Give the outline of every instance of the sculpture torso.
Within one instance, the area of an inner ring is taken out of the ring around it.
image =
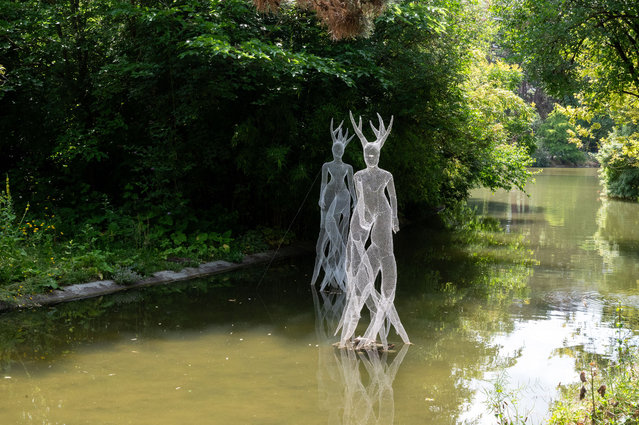
[[[352,167],[348,164],[342,162],[332,161],[324,164],[331,177],[324,189],[323,197],[325,205],[324,208],[328,209],[331,203],[335,201],[342,203],[348,202],[348,207],[350,207],[350,201],[349,203],[350,193],[345,181],[350,169],[352,173]]]
[[[369,167],[354,174],[354,181],[358,196],[358,205],[362,204],[364,215],[363,219],[369,223],[374,222],[377,217],[381,214],[391,214],[391,207],[388,199],[385,193],[386,186],[392,177],[391,173],[376,167]],[[361,209],[355,213],[361,213]]]

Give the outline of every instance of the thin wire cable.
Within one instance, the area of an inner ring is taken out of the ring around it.
[[[280,240],[279,244],[263,273],[261,278],[257,284],[256,289],[260,287],[264,279],[266,274],[276,257],[282,245],[294,222],[298,216],[302,209],[316,182],[321,173],[321,169],[316,175],[298,209],[295,215],[291,221],[287,229],[284,234]]]

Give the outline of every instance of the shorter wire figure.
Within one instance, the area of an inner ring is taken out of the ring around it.
[[[354,136],[348,137],[348,129],[344,134],[342,130],[343,120],[335,130],[331,120],[330,130],[333,143],[332,147],[333,161],[323,164],[319,203],[321,211],[320,232],[316,246],[316,259],[311,284],[314,286],[322,269],[324,274],[320,287],[320,291],[332,290],[346,292],[345,246],[348,235],[351,210],[356,201],[356,197],[353,185],[353,171],[352,166],[342,161],[342,156],[346,147]]]

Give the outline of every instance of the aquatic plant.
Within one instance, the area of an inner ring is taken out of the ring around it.
[[[502,371],[493,383],[493,387],[486,391],[487,403],[489,409],[493,414],[498,425],[524,425],[529,423],[529,412],[521,412],[518,403],[518,396],[522,389],[517,389],[511,390],[507,388],[508,375]]]

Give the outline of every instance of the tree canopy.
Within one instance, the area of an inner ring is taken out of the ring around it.
[[[563,95],[583,91],[590,94],[592,98],[624,93],[639,98],[639,2],[624,0],[500,0],[495,3],[496,11],[502,20],[502,34],[507,47],[532,77],[543,84],[553,95]]]
[[[279,12],[282,7],[296,7],[314,12],[318,18],[327,28],[333,39],[337,40],[347,38],[370,35],[374,26],[374,21],[384,10],[390,0],[298,0],[282,5],[282,0],[253,0],[260,12]]]
[[[531,112],[514,93],[522,71],[497,63],[490,53],[486,9],[480,3],[452,0],[403,1],[386,5],[369,36],[335,42],[313,12],[284,3],[277,14],[260,14],[249,0],[126,0],[0,1],[0,56],[6,71],[1,97],[0,168],[9,173],[16,192],[43,205],[48,203],[73,217],[102,216],[105,206],[165,222],[168,214],[192,224],[208,222],[215,227],[288,224],[309,192],[317,196],[316,177],[322,163],[330,159],[329,119],[343,120],[350,111],[365,118],[396,116],[394,130],[382,154],[382,165],[395,174],[402,211],[407,214],[465,199],[470,188],[483,184],[496,187],[522,186],[528,175],[524,167],[531,147]],[[361,151],[352,143],[344,157],[357,168],[363,167]],[[304,204],[313,218],[315,201]]]
[[[590,145],[597,143],[599,150],[598,158],[602,166],[602,177],[607,195],[635,200],[639,199],[639,104],[639,2],[623,0],[540,0],[499,0],[494,7],[501,20],[501,36],[510,59],[521,63],[528,75],[552,94],[565,100],[558,107],[558,112],[569,118],[572,128],[568,132],[570,140],[579,146],[585,141]]]
[[[0,104],[0,170],[6,181],[6,190],[0,190],[0,280],[16,283],[29,281],[38,288],[55,288],[60,283],[117,276],[122,282],[165,266],[170,257],[202,262],[217,257],[236,261],[240,253],[266,249],[265,241],[277,241],[293,223],[295,233],[316,236],[318,220],[319,174],[323,164],[331,159],[330,121],[347,119],[349,112],[366,120],[394,116],[394,128],[381,153],[380,166],[394,174],[401,219],[419,217],[456,204],[467,197],[471,188],[481,185],[496,188],[524,187],[533,139],[534,109],[516,94],[523,75],[520,67],[504,64],[492,51],[493,22],[481,1],[459,0],[402,1],[390,3],[371,14],[366,37],[336,39],[338,33],[321,22],[321,14],[283,2],[277,13],[260,13],[250,0],[24,0],[0,0]],[[342,157],[357,170],[364,167],[361,145],[352,142]]]

